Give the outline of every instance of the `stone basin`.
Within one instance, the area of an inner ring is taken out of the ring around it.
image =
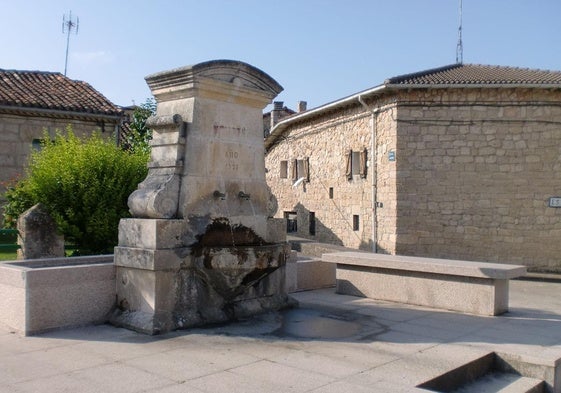
[[[204,247],[195,249],[192,261],[195,271],[203,281],[217,292],[225,299],[231,299],[243,293],[250,287],[256,284],[266,276],[285,264],[286,252],[284,243],[275,245],[226,247]]]
[[[50,330],[105,322],[115,303],[115,269],[112,255],[93,256],[65,258],[49,258],[8,262],[0,264],[0,323],[12,330],[24,335],[31,335]]]

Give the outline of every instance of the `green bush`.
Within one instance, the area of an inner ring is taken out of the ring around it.
[[[103,138],[98,132],[89,137],[78,138],[69,126],[65,135],[58,130],[54,142],[46,134],[40,151],[35,152],[31,155],[26,177],[6,192],[7,205],[4,213],[6,226],[14,227],[17,216],[38,202],[44,204],[68,242],[74,244],[81,255],[110,252],[117,243],[119,219],[129,216],[127,204],[128,197],[147,174],[148,152],[127,152],[117,147],[113,141]]]
[[[152,138],[152,130],[147,127],[146,122],[149,117],[156,114],[156,103],[154,99],[149,98],[142,104],[134,109],[129,126],[129,132],[126,136],[123,146],[126,150],[130,150],[134,153],[150,153],[150,141]]]

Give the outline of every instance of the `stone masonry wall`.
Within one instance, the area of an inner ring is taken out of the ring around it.
[[[360,105],[322,115],[294,125],[266,155],[267,181],[278,200],[277,218],[290,211],[297,212],[297,236],[359,249],[372,250],[372,237],[377,238],[377,251],[385,253],[523,264],[534,270],[561,272],[561,208],[548,207],[549,197],[561,196],[561,92],[526,89],[474,89],[416,90],[393,93],[393,101],[368,102],[368,106],[379,108],[375,121],[375,155],[371,146],[371,114]],[[345,155],[348,150],[360,150],[367,147],[369,165],[366,180],[356,176],[350,181],[345,178]],[[310,158],[310,181],[293,188],[291,176],[292,159]],[[288,160],[288,178],[279,178],[281,160]],[[316,235],[309,234],[310,211],[316,215]],[[360,224],[358,232],[353,230],[353,215],[359,215]],[[333,199],[329,198],[329,188],[333,188]]]
[[[400,254],[525,264],[532,269],[561,271],[561,209],[548,206],[548,198],[561,195],[561,93],[541,90],[501,89],[464,89],[453,91],[425,91],[408,93],[400,98],[397,114],[396,184],[397,188],[397,224],[395,253]]]
[[[372,250],[372,206],[373,186],[372,179],[376,172],[375,157],[372,153],[371,138],[371,114],[358,104],[336,113],[331,113],[291,127],[290,132],[278,140],[276,145],[266,154],[267,181],[278,201],[279,207],[275,217],[284,217],[285,212],[297,212],[297,231],[295,235],[323,242],[336,244],[359,249]],[[350,150],[357,152],[367,149],[368,165],[366,179],[356,175],[349,181],[346,176],[346,155]],[[310,180],[294,187],[294,181],[291,177],[293,160],[309,158]],[[388,175],[382,180],[381,188],[385,191],[395,189],[394,180]],[[288,178],[280,178],[281,161],[288,161]],[[391,127],[379,126],[383,138],[392,136]],[[310,234],[310,212],[315,213],[315,235]],[[383,217],[382,222],[391,227],[387,222],[395,222],[395,218]],[[353,216],[358,216],[358,230],[353,229]],[[391,236],[382,230],[382,238],[390,240]],[[393,246],[385,243],[384,248],[391,250]],[[390,143],[381,143],[387,148]],[[330,188],[333,195],[330,199]]]
[[[71,123],[75,134],[78,135],[88,134],[101,127],[95,121],[90,122],[66,119],[61,119],[42,117],[29,117],[0,114],[0,206],[2,203],[6,183],[24,175],[24,168],[27,162],[32,146],[33,140],[42,138],[44,130],[47,129],[50,135],[54,137],[56,129],[65,130],[68,124]],[[115,124],[105,124],[105,133],[109,135],[113,135]]]
[[[395,254],[397,220],[396,219],[397,215],[396,211],[397,207],[397,194],[396,161],[391,158],[396,156],[396,152],[397,146],[396,142],[397,126],[394,120],[396,116],[396,109],[395,104],[379,105],[380,110],[376,116],[375,122],[376,138],[376,166],[375,189],[377,207],[375,204],[376,226],[377,252],[384,253]]]

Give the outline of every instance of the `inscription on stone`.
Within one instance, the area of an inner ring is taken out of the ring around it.
[[[238,171],[239,167],[239,152],[234,150],[229,150],[225,152],[226,164],[226,168],[231,171]]]
[[[561,208],[561,197],[550,197],[549,200],[549,207],[560,208]]]
[[[215,132],[228,132],[237,134],[241,136],[247,135],[246,134],[246,128],[244,127],[232,126],[228,126],[214,123],[213,127]]]

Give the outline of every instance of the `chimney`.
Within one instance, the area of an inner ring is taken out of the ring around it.
[[[305,112],[307,109],[307,102],[305,101],[298,101],[297,104],[297,111],[298,113]]]
[[[274,101],[273,104],[273,110],[271,111],[270,122],[271,120],[270,127],[271,129],[277,124],[280,119],[281,111],[282,111],[284,102],[280,101]]]

